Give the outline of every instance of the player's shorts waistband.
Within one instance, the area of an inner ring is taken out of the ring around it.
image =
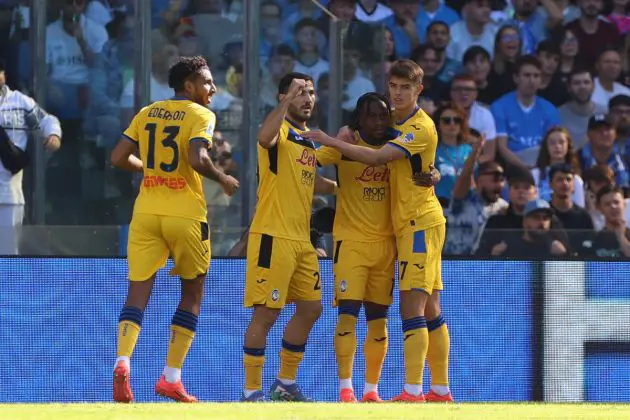
[[[311,243],[310,238],[300,238],[292,237],[285,235],[278,235],[271,233],[265,232],[253,231],[249,230],[251,231],[247,234],[250,235],[264,235],[272,237],[276,239],[280,239],[289,241],[300,242],[306,242]]]

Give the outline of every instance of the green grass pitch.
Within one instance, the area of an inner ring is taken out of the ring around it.
[[[552,419],[556,420],[563,419],[579,420],[584,419],[630,419],[630,405],[618,404],[458,404],[451,405],[420,404],[298,404],[267,403],[263,404],[208,403],[188,405],[170,403],[118,405],[84,403],[86,404],[0,404],[0,418],[9,420],[46,420],[50,419],[73,420],[155,420],[250,419],[254,420],[305,419],[380,419],[448,420],[455,419]]]

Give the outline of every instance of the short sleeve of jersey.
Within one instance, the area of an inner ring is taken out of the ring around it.
[[[197,113],[197,115],[191,127],[190,137],[189,141],[199,140],[207,144],[208,148],[212,148],[212,141],[216,123],[216,117],[214,113],[205,109],[200,109]]]
[[[123,136],[137,145],[139,138],[139,132],[138,127],[140,118],[143,113],[142,111],[135,115],[130,124],[123,134]]]
[[[388,142],[388,144],[404,151],[407,157],[408,158],[415,154],[422,152],[424,148],[421,136],[422,136],[422,130],[410,130],[403,133],[395,139]]]
[[[325,166],[334,164],[338,163],[341,159],[341,153],[337,150],[333,148],[327,146],[323,146],[316,150],[316,155],[317,161],[320,166]]]

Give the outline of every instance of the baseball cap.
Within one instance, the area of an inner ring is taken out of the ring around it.
[[[525,218],[537,212],[544,212],[552,216],[553,211],[548,202],[542,199],[534,199],[536,200],[529,201],[526,205],[523,214]]]
[[[613,108],[619,105],[628,106],[630,106],[630,96],[622,94],[620,94],[611,98],[609,102],[609,109]]]
[[[609,127],[614,127],[614,125],[611,120],[610,120],[606,114],[595,114],[589,119],[588,126],[588,130],[592,130],[597,129],[604,126]]]
[[[533,176],[530,171],[525,170],[515,166],[509,168],[507,175],[508,175],[508,182],[510,186],[512,186],[517,183],[520,182],[526,183],[531,186],[535,186],[536,184]]]

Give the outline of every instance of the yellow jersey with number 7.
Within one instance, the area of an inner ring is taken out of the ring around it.
[[[134,206],[134,214],[138,213],[180,217],[206,222],[207,208],[203,192],[201,176],[192,168],[188,159],[190,142],[199,141],[211,149],[216,117],[210,110],[185,98],[173,98],[169,100],[156,102],[142,109],[133,119],[130,125],[124,133],[124,137],[137,144],[143,165],[144,178]]]
[[[417,107],[412,114],[403,120],[394,123],[393,127],[398,133],[398,137],[388,143],[389,147],[396,147],[405,153],[407,159],[400,159],[389,163],[390,173],[390,185],[392,208],[392,220],[396,236],[400,237],[408,233],[427,229],[446,223],[441,206],[436,195],[433,187],[424,187],[416,186],[412,178],[413,173],[429,171],[429,165],[434,163],[438,140],[437,132],[433,121],[423,110]]]

